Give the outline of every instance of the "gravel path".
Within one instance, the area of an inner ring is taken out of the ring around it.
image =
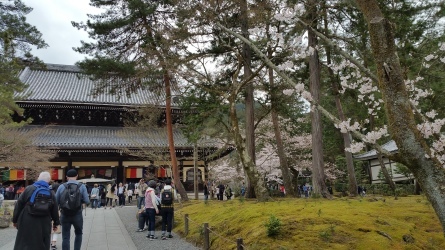
[[[127,206],[129,207],[117,208],[115,209],[121,220],[125,226],[129,234],[132,239],[138,250],[152,249],[161,250],[169,250],[173,249],[178,250],[199,250],[200,248],[196,247],[183,239],[178,235],[174,233],[174,227],[173,230],[173,238],[169,238],[166,240],[160,240],[161,230],[160,226],[156,228],[155,234],[158,238],[157,240],[151,241],[146,238],[147,231],[141,232],[136,232],[138,226],[136,218],[137,207],[133,206]]]

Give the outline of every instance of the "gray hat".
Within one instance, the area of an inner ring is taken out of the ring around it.
[[[155,188],[156,186],[156,181],[152,180],[151,179],[148,183],[148,186],[152,188]]]
[[[66,176],[69,177],[76,177],[77,175],[77,171],[74,169],[70,169],[69,171],[68,169]]]

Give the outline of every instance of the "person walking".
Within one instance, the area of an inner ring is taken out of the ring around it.
[[[160,213],[156,203],[156,197],[155,193],[156,183],[154,180],[150,180],[148,184],[148,187],[145,194],[145,203],[146,213],[148,214],[149,222],[148,233],[146,237],[150,239],[151,240],[158,239],[155,235],[155,215]]]
[[[209,192],[208,188],[208,184],[206,182],[204,185],[204,190],[203,191],[204,195],[204,199],[207,200],[208,200]]]
[[[2,205],[4,200],[4,196],[2,192],[0,192],[0,208],[2,208]]]
[[[230,200],[233,195],[231,187],[228,185],[226,185],[225,192],[225,194],[227,198],[227,200]]]
[[[60,226],[59,214],[55,196],[53,192],[49,189],[49,183],[51,179],[51,176],[49,172],[40,172],[37,182],[25,188],[25,190],[16,202],[13,215],[13,225],[18,229],[14,247],[14,250],[21,250],[25,249],[30,250],[35,250],[50,249],[51,233],[51,229],[56,232],[58,224]]]
[[[138,200],[137,205],[138,209],[142,209],[141,208],[145,203],[145,193],[148,187],[148,185],[146,184],[144,179],[142,179],[139,181],[138,190]]]
[[[215,190],[214,193],[216,193],[217,200],[220,200],[219,195],[220,191],[219,193],[219,186],[215,186]]]
[[[174,190],[172,186],[171,185],[171,179],[167,179],[166,181],[165,179],[165,185],[161,191],[161,203],[162,211],[161,209],[162,219],[162,234],[161,239],[166,241],[167,237],[171,239],[173,237],[171,232],[172,230],[174,211],[173,197],[175,197]],[[166,234],[167,231],[168,235],[168,237]]]
[[[218,186],[219,192],[219,200],[223,200],[224,199],[225,187],[221,182]]]
[[[14,200],[14,186],[15,185],[11,184],[10,185],[7,189],[6,187],[6,191],[5,194],[6,192],[5,198],[8,200]]]
[[[241,197],[245,198],[244,197],[246,192],[246,188],[244,182],[243,182],[240,189],[241,191],[240,190],[241,194]]]
[[[62,185],[60,185],[56,193],[56,199],[61,211],[62,239],[62,250],[70,250],[70,236],[71,226],[73,226],[75,235],[74,244],[74,250],[81,250],[83,227],[82,204],[88,206],[90,202],[88,193],[86,187],[77,181],[78,175],[76,169],[69,169],[66,175],[68,181]]]
[[[117,193],[119,202],[119,206],[121,207],[125,206],[125,197],[126,187],[121,183],[123,182],[119,183],[118,191]]]
[[[309,196],[309,186],[307,182],[303,187],[303,190],[305,198],[308,198]]]
[[[113,187],[114,189],[114,184],[112,185],[111,183],[107,185],[107,187],[106,200],[104,208],[106,209],[109,203],[109,208],[110,210],[113,206],[114,194],[115,189],[114,191]]]
[[[96,209],[98,207],[98,203],[100,198],[100,194],[99,196],[100,191],[98,187],[98,184],[94,184],[94,185],[93,189],[92,189],[90,194],[92,206],[92,209]]]
[[[132,189],[128,189],[126,195],[128,198],[128,203],[131,204],[133,196],[133,190]]]
[[[56,245],[58,238],[58,234],[62,233],[61,232],[60,229],[60,225],[59,227],[58,225],[57,230],[53,230],[51,237],[51,250],[55,250],[57,249]],[[58,188],[60,185],[59,183],[55,182],[53,182],[50,186],[50,188],[54,194],[54,198],[56,193]],[[60,212],[59,215],[60,217]]]

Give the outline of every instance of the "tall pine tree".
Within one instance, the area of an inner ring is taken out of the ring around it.
[[[86,73],[98,81],[96,92],[108,91],[114,94],[125,94],[130,95],[141,88],[150,88],[164,93],[167,135],[174,180],[176,187],[183,200],[188,200],[187,194],[180,180],[173,137],[171,111],[173,76],[179,60],[177,55],[180,45],[180,39],[175,39],[174,35],[175,9],[174,4],[170,1],[117,0],[113,1],[91,0],[90,5],[104,10],[102,14],[88,16],[91,18],[85,23],[72,23],[75,28],[88,30],[89,36],[96,41],[90,43],[82,42],[82,46],[74,50],[80,53],[90,55],[92,59],[86,59],[76,64]],[[158,79],[162,79],[162,84],[159,83]]]

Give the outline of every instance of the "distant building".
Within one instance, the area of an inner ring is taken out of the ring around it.
[[[354,159],[368,162],[368,171],[370,178],[371,183],[375,184],[376,183],[381,183],[385,181],[381,173],[381,167],[379,162],[378,157],[377,151],[374,149],[367,152],[358,155],[354,155]],[[388,171],[394,182],[398,182],[402,181],[411,180],[415,178],[411,175],[407,176],[399,172],[397,168],[400,164],[390,160],[382,155],[382,159]],[[382,148],[392,153],[396,153],[398,150],[396,143],[392,140],[381,146]]]
[[[168,145],[167,134],[165,127],[165,93],[153,93],[149,88],[141,89],[128,97],[125,92],[120,96],[103,93],[95,95],[91,94],[94,87],[94,82],[80,72],[79,68],[74,66],[47,64],[46,69],[33,69],[27,66],[20,74],[20,80],[29,86],[24,93],[20,93],[21,99],[16,103],[25,110],[22,118],[17,115],[13,118],[17,121],[29,118],[33,119],[32,125],[24,126],[23,130],[36,131],[35,144],[43,150],[51,150],[57,152],[57,156],[53,159],[48,167],[51,171],[54,180],[64,180],[66,171],[73,168],[78,170],[79,179],[90,178],[93,174],[96,178],[115,179],[119,182],[136,182],[149,172],[153,177],[162,179],[172,176]],[[187,190],[193,190],[194,146],[185,139],[178,126],[173,127],[174,140],[177,159],[182,182]],[[152,128],[130,127],[124,126],[128,120],[135,121],[141,118],[138,113],[138,108],[148,105],[154,106],[158,110],[157,126]],[[206,162],[201,159],[217,150],[213,140],[202,140],[198,145],[197,149],[199,158],[198,165],[199,179],[203,181],[207,179]],[[2,162],[0,167],[19,166],[22,170],[4,171],[4,181],[26,180],[26,171],[28,167],[19,162]],[[180,123],[182,111],[173,98],[172,111],[173,121],[176,125]],[[163,86],[162,79],[148,79],[154,83]],[[150,157],[150,155],[163,155],[165,158]],[[137,155],[148,155],[143,157]]]

